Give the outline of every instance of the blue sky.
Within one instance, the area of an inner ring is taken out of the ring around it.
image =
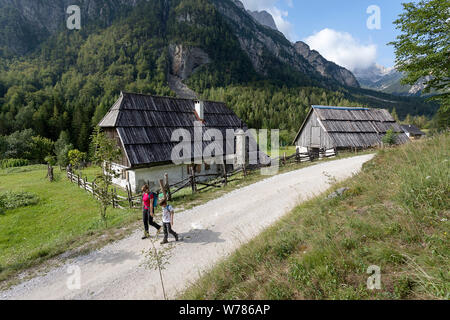
[[[268,10],[274,17],[278,28],[292,41],[302,40],[308,43],[312,48],[317,50],[328,59],[351,69],[368,67],[376,63],[385,67],[392,67],[395,62],[394,48],[386,44],[395,39],[399,32],[392,23],[402,11],[401,3],[410,1],[392,0],[270,0],[242,0],[247,9],[256,10]],[[369,29],[366,22],[372,14],[367,14],[367,8],[372,5],[380,7],[381,29]]]

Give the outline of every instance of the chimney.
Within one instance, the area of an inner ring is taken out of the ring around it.
[[[195,109],[196,113],[200,120],[204,120],[204,102],[202,101],[195,101]]]

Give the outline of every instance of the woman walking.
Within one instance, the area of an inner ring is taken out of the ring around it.
[[[154,204],[155,196],[152,192],[151,194],[148,185],[144,185],[142,188],[143,196],[142,200],[143,208],[143,220],[145,232],[143,237],[141,239],[145,239],[149,238],[149,224],[157,229],[157,235],[159,234],[161,230],[161,226],[156,223],[153,221],[154,217]]]

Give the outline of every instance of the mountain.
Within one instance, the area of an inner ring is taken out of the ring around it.
[[[83,24],[96,24],[105,27],[111,25],[112,21],[122,14],[123,14],[125,9],[136,5],[139,0],[54,0],[50,1],[36,0],[0,0],[0,54],[11,56],[25,54],[33,50],[49,37],[64,28],[67,16],[66,9],[71,5],[77,5],[80,7]]]
[[[262,25],[278,31],[278,29],[273,18],[271,14],[264,10],[262,11],[256,11],[246,10],[244,4],[239,0],[232,0],[233,3],[240,9],[247,12],[250,15],[259,23]]]
[[[248,13],[257,21],[261,24],[270,28],[278,31],[276,24],[272,15],[266,11],[265,10],[261,11],[253,11],[247,10]]]
[[[248,18],[250,16],[249,11],[246,11],[241,1],[237,0],[229,1],[213,0],[217,8],[228,21],[235,34],[239,39],[241,46],[249,55],[256,70],[265,74],[270,74],[261,58],[268,54],[273,56],[278,60],[305,74],[315,77],[324,78],[341,85],[348,86],[359,87],[358,82],[351,72],[328,61],[315,51],[312,52],[307,48],[292,44],[281,32],[262,27],[262,24]],[[270,15],[268,12],[262,15]]]
[[[310,47],[304,42],[299,41],[295,43],[295,47],[296,51],[306,59],[315,69],[318,73],[325,77],[330,77],[334,80],[340,83],[350,87],[359,87],[359,83],[353,74],[348,70],[336,64],[325,59],[320,53],[315,50],[310,50]]]
[[[370,67],[365,69],[358,69],[353,71],[355,75],[362,87],[386,93],[402,96],[421,96],[424,88],[424,81],[418,81],[414,86],[401,84],[401,80],[405,76],[394,68],[386,68],[377,64],[375,64]]]
[[[324,60],[316,53],[305,50],[301,44],[291,44],[280,31],[264,26],[249,14],[237,0],[61,0],[47,1],[39,0],[0,0],[0,136],[31,128],[35,134],[56,140],[62,131],[68,132],[72,144],[81,150],[88,151],[89,137],[93,128],[116,100],[121,91],[171,96],[193,97],[224,101],[252,128],[281,128],[287,143],[298,129],[307,114],[311,104],[320,104],[395,108],[400,116],[434,113],[435,108],[418,99],[399,97],[359,88],[356,81],[348,82],[345,70]],[[81,30],[67,30],[65,9],[68,4],[78,4],[81,9],[82,23]]]

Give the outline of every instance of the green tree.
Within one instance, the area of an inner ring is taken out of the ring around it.
[[[395,47],[396,59],[396,68],[406,74],[403,83],[412,85],[421,79],[425,79],[426,88],[423,92],[430,92],[433,88],[441,93],[435,97],[440,100],[442,106],[450,104],[450,69],[450,43],[449,39],[450,29],[450,2],[447,0],[421,0],[420,2],[403,4],[404,11],[394,23],[395,23],[402,33],[398,36],[396,41],[389,43]],[[447,109],[440,112],[445,113]]]
[[[68,156],[70,164],[76,169],[78,169],[81,177],[81,170],[83,161],[86,159],[86,153],[82,152],[77,149],[73,149],[68,152]]]
[[[391,113],[391,114],[395,121],[399,122],[399,118],[395,107],[394,107]]]
[[[54,142],[47,138],[46,138],[39,136],[34,136],[36,137],[32,137],[32,158],[40,163],[44,163],[46,157],[53,154],[54,144]]]
[[[386,133],[386,135],[382,138],[382,142],[385,144],[390,146],[395,144],[396,142],[397,134],[391,129],[389,129]]]
[[[10,135],[6,137],[6,147],[5,158],[28,159],[32,159],[32,155],[33,143],[32,138],[34,134],[33,129],[24,129],[26,130],[14,132]]]
[[[106,226],[107,226],[107,208],[111,205],[112,195],[110,188],[112,184],[113,178],[116,178],[120,175],[112,168],[111,164],[121,157],[121,151],[116,142],[113,140],[107,137],[105,133],[101,132],[100,127],[96,127],[91,139],[93,152],[93,163],[103,167],[100,174],[97,175],[94,181],[96,185],[96,193],[100,202],[100,215]]]
[[[68,134],[66,131],[62,131],[59,136],[58,140],[55,143],[54,148],[54,152],[56,156],[57,162],[57,164],[64,167],[68,165],[69,163],[68,156],[68,152],[73,149],[73,145],[71,144],[70,143],[70,139]]]

